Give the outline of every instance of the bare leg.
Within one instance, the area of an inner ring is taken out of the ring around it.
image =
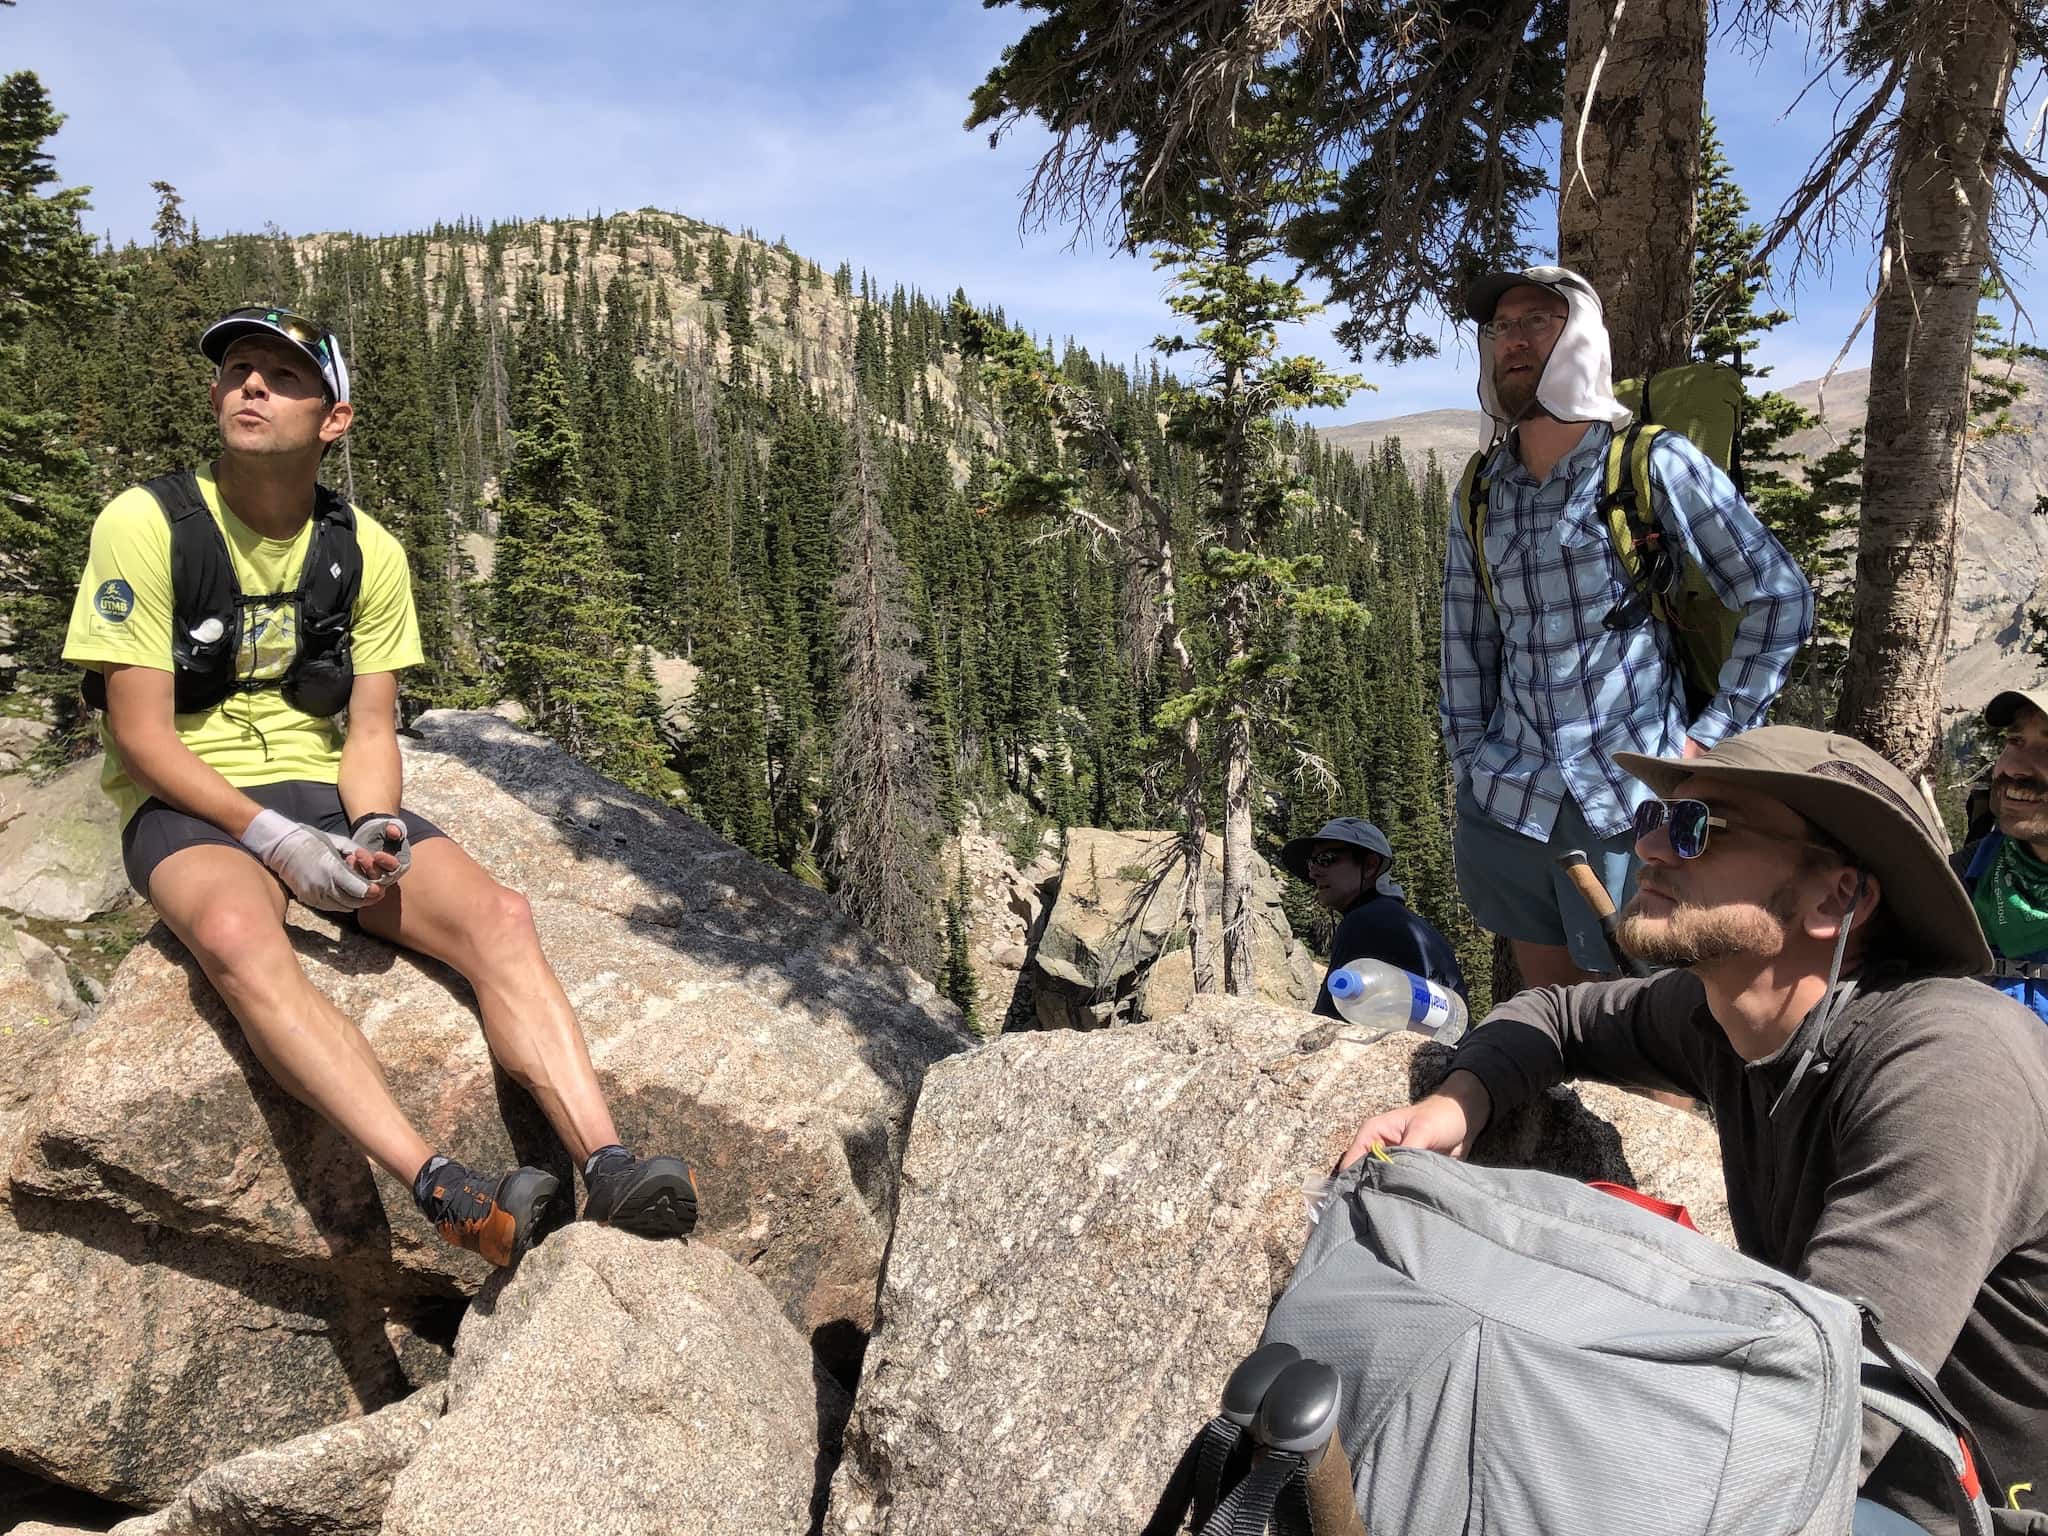
[[[617,1142],[616,1130],[593,1070],[584,1038],[565,993],[545,960],[525,897],[498,883],[451,839],[433,838],[414,847],[412,867],[379,904],[362,910],[358,917],[364,930],[447,963],[466,978],[478,998],[486,1040],[495,1059],[531,1094],[580,1166],[596,1149]]]
[[[233,1014],[256,1058],[282,1088],[340,1129],[374,1161],[408,1187],[433,1150],[407,1120],[391,1094],[381,1068],[362,1033],[306,978],[284,930],[285,895],[274,878],[247,853],[213,843],[184,848],[164,859],[150,876],[148,898],[198,962]]]
[[[1581,969],[1573,960],[1568,946],[1541,944],[1513,939],[1512,946],[1516,963],[1526,987],[1579,984],[1603,979],[1599,974]]]

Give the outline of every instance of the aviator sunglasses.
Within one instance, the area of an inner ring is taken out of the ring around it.
[[[1681,860],[1696,860],[1707,850],[1710,830],[1738,831],[1839,855],[1839,848],[1794,834],[1728,822],[1726,818],[1714,814],[1706,802],[1695,799],[1651,799],[1638,806],[1634,814],[1633,835],[1638,842],[1650,837],[1661,829],[1665,831],[1674,854]]]

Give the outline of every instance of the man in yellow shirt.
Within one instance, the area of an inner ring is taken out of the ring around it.
[[[258,306],[229,312],[199,342],[217,371],[210,395],[223,446],[214,465],[124,491],[99,514],[66,640],[65,658],[88,669],[86,697],[103,708],[104,787],[121,808],[127,875],[201,964],[269,1073],[403,1183],[444,1238],[505,1266],[572,1212],[555,1176],[535,1167],[484,1177],[436,1152],[404,1117],[362,1033],[305,977],[283,927],[287,901],[353,916],[365,931],[447,962],[472,984],[491,1054],[534,1098],[585,1173],[585,1217],[654,1237],[687,1234],[697,1219],[694,1177],[678,1158],[636,1158],[619,1141],[568,999],[544,958],[525,898],[498,883],[438,828],[401,805],[396,672],[423,659],[404,552],[389,532],[316,483],[321,459],[352,423],[347,369],[333,333],[286,310]]]

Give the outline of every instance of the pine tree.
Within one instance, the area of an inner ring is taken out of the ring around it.
[[[496,644],[507,687],[530,711],[534,726],[607,777],[648,794],[665,797],[673,786],[664,751],[633,684],[637,661],[629,636],[630,611],[603,538],[597,509],[583,497],[580,438],[572,422],[567,386],[558,361],[550,351],[528,381],[516,430],[511,492],[501,526],[496,575]]]
[[[972,897],[963,848],[956,858],[956,875],[951,895],[945,905],[945,954],[939,986],[942,993],[961,1011],[964,1027],[977,1032],[981,1027],[978,1008],[978,984],[972,961],[969,930],[971,921]]]
[[[69,608],[82,567],[90,518],[88,464],[72,438],[73,424],[62,409],[51,409],[26,365],[37,334],[53,342],[66,332],[85,329],[107,306],[108,288],[92,258],[93,242],[80,226],[89,188],[47,191],[59,178],[44,144],[63,122],[35,74],[19,71],[0,81],[0,613],[8,622],[20,678],[33,692],[73,699],[60,651]]]

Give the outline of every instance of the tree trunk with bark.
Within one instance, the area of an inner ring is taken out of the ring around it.
[[[1916,34],[1907,69],[1888,203],[1874,327],[1852,636],[1836,728],[1865,741],[1910,774],[1930,771],[1939,745],[1939,698],[1954,578],[1957,494],[1966,439],[1976,314],[1988,256],[1995,169],[2017,49],[2011,14],[1998,0],[1934,0]]]
[[[1706,0],[1571,0],[1558,210],[1560,264],[1585,276],[1601,296],[1612,343],[1616,378],[1639,377],[1688,360],[1707,28]]]

